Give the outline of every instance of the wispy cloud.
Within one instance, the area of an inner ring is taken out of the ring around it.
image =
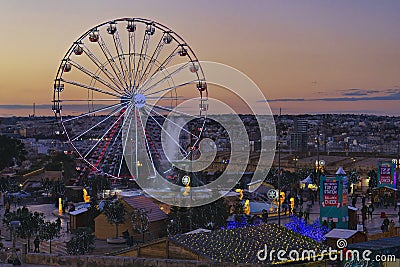
[[[0,108],[5,109],[15,110],[20,109],[32,109],[33,107],[32,105],[16,104],[14,105],[0,105]],[[36,105],[35,108],[38,109],[47,109],[51,110],[52,106],[50,105],[43,104],[41,105]]]
[[[372,94],[380,93],[380,91],[378,90],[366,90],[355,88],[351,89],[349,89],[341,90],[342,95],[345,96],[366,96]]]
[[[347,89],[339,91],[340,92],[339,96],[332,97],[314,98],[281,98],[277,99],[267,100],[269,102],[291,102],[314,101],[339,102],[369,101],[396,101],[400,100],[400,88],[390,88],[392,89],[381,90],[383,91],[377,90],[351,89]],[[260,100],[261,103],[264,100]]]

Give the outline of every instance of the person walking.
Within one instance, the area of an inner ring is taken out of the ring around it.
[[[307,206],[304,213],[305,222],[308,223],[310,212],[310,207],[308,204]]]
[[[6,214],[10,212],[10,204],[8,200],[7,199],[5,212]]]
[[[35,245],[34,252],[35,253],[40,253],[39,244],[40,246],[40,241],[38,236],[37,235],[34,241],[34,247]]]
[[[400,224],[400,208],[398,214],[399,222]]]
[[[262,219],[264,223],[268,223],[268,217],[269,215],[267,210],[263,209],[262,212]]]
[[[374,208],[372,204],[370,204],[368,208],[368,219],[369,217],[372,222],[372,217],[374,210]]]
[[[303,212],[301,209],[298,214],[298,217],[301,219],[303,216]]]
[[[362,216],[362,224],[365,225],[365,223],[367,212],[367,207],[364,205],[361,210]]]
[[[384,230],[384,232],[388,232],[389,228],[389,224],[390,222],[388,218],[386,216],[383,222]]]
[[[391,220],[389,224],[389,228],[390,236],[394,236],[395,232],[395,224],[393,220]]]

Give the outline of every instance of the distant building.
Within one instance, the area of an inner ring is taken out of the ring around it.
[[[305,152],[307,151],[308,141],[308,122],[309,121],[296,118],[294,120],[294,130],[292,134],[291,135],[291,148],[293,151],[300,152]]]

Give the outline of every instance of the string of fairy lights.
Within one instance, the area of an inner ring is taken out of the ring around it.
[[[328,250],[329,247],[312,239],[289,230],[285,227],[274,224],[261,224],[263,225],[231,229],[225,229],[204,233],[178,235],[172,238],[172,239],[200,255],[206,256],[217,262],[250,263],[261,263],[257,256],[257,252],[262,249],[267,245],[269,251],[274,250],[276,251],[281,250],[288,251],[295,250],[301,254],[303,250],[312,250],[319,254],[324,250]],[[277,263],[282,261],[278,260],[276,254],[274,254],[271,262],[269,258],[263,263]]]

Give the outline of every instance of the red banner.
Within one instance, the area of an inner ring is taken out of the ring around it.
[[[336,181],[324,181],[323,186],[323,205],[326,206],[338,206],[339,202],[339,197],[338,193],[339,187],[338,181],[334,180]]]

